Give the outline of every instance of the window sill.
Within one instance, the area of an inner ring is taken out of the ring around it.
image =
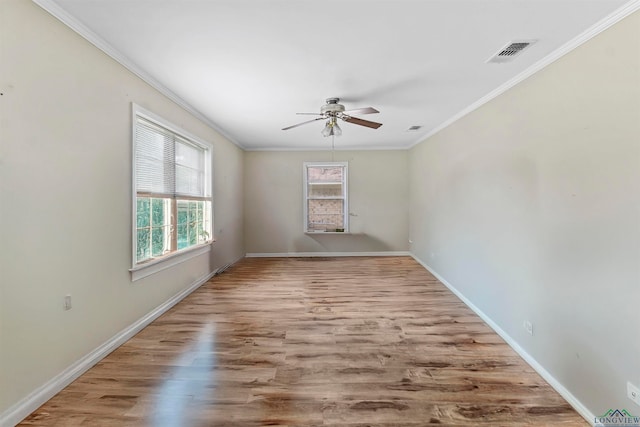
[[[197,256],[210,252],[212,244],[215,240],[213,240],[169,255],[137,265],[129,270],[131,274],[131,280],[136,281],[143,278],[191,259]]]
[[[306,231],[305,234],[314,235],[323,235],[327,234],[336,235],[350,235],[354,233],[346,232],[335,232],[315,231]]]

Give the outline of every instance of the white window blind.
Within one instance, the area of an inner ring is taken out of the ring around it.
[[[211,149],[202,141],[190,136],[185,132],[175,130],[175,126],[167,123],[164,127],[164,121],[159,118],[151,120],[148,112],[143,114],[134,113],[134,197],[133,262],[134,268],[138,265],[159,259],[195,246],[212,241],[211,154]]]
[[[195,196],[206,196],[205,191],[205,151],[200,147],[195,146],[185,141],[177,140],[176,143],[175,163],[176,167],[176,193],[180,195]]]
[[[207,197],[205,178],[206,169],[205,164],[205,149],[176,136],[171,132],[142,118],[138,118],[136,130],[136,189],[138,193],[145,193],[158,196],[184,196]]]

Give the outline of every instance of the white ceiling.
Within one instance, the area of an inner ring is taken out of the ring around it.
[[[321,135],[323,120],[286,131],[280,128],[313,118],[295,112],[318,112],[327,97],[339,97],[347,109],[372,106],[381,113],[358,117],[383,123],[377,130],[340,122],[344,134],[335,140],[336,149],[407,148],[418,142],[554,52],[632,1],[624,0],[385,0],[377,1],[351,0],[223,0],[34,0],[50,10],[60,8],[69,15],[66,20],[78,22],[94,33],[92,38],[126,64],[176,95],[239,145],[247,149],[328,149],[332,142]],[[539,40],[509,64],[489,64],[484,62],[510,41],[523,39]],[[411,125],[423,126],[419,132],[406,132]]]

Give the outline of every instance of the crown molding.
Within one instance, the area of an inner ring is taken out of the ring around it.
[[[242,148],[248,152],[341,152],[364,151],[404,151],[411,147],[403,146],[355,146],[327,147],[307,146],[309,147],[248,147]]]
[[[640,0],[633,0],[628,2],[618,9],[592,26],[584,32],[563,45],[522,72],[459,112],[430,131],[415,142],[407,147],[409,149],[427,140],[463,117],[507,91],[586,42],[604,31],[636,11],[640,10]]]
[[[203,122],[235,145],[244,150],[245,147],[225,132],[207,117],[187,102],[145,71],[129,58],[116,49],[110,44],[65,10],[52,0],[31,0],[36,4],[109,56],[152,87],[198,119]]]
[[[636,11],[640,9],[640,0],[631,0],[572,40],[566,43],[516,76],[468,106],[421,137],[413,143],[403,147],[379,147],[378,150],[401,149],[409,149],[428,139],[463,117],[507,91],[610,27]],[[137,76],[184,109],[219,133],[240,148],[249,151],[292,151],[290,148],[254,148],[245,147],[221,129],[211,120],[161,83],[143,70],[132,61],[62,8],[53,0],[31,0],[42,8]],[[355,148],[344,148],[344,150],[352,150]],[[308,151],[304,149],[296,151]],[[319,149],[310,148],[314,151]]]

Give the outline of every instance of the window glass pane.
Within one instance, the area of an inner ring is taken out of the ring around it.
[[[313,167],[308,167],[307,170],[308,178],[308,182],[342,182],[343,178],[343,166],[321,166]]]
[[[148,227],[150,224],[150,198],[142,198],[138,197],[137,200],[136,223],[138,228],[144,227]]]
[[[164,245],[164,227],[154,227],[151,229],[152,233],[151,238],[152,252],[152,256],[159,256],[163,254],[165,246]]]
[[[188,238],[189,245],[194,245],[196,244],[198,240],[197,233],[197,223],[191,221],[188,225],[188,232],[189,240]]]
[[[187,230],[187,227],[186,222],[185,224],[179,225],[177,227],[177,246],[178,250],[183,249],[189,246]]]
[[[327,200],[319,199],[308,200],[308,231],[335,231],[338,229],[344,229],[344,201],[340,199],[333,199]]]
[[[203,208],[204,202],[198,202],[197,205],[197,213],[196,217],[197,221],[202,222],[203,218]]]
[[[177,238],[178,249],[181,249],[211,240],[210,219],[209,221],[211,201],[191,201],[177,200],[178,217]]]
[[[196,220],[197,214],[197,210],[198,202],[194,201],[190,201],[189,204],[189,222],[192,222]]]
[[[137,248],[136,258],[138,262],[142,261],[151,257],[151,253],[150,230],[147,228],[137,230],[137,241],[136,250]]]
[[[178,218],[177,220],[178,224],[186,224],[188,221],[188,202],[184,201],[177,201],[177,210]]]
[[[155,226],[164,225],[165,199],[161,199],[154,198],[152,201],[152,225]]]

